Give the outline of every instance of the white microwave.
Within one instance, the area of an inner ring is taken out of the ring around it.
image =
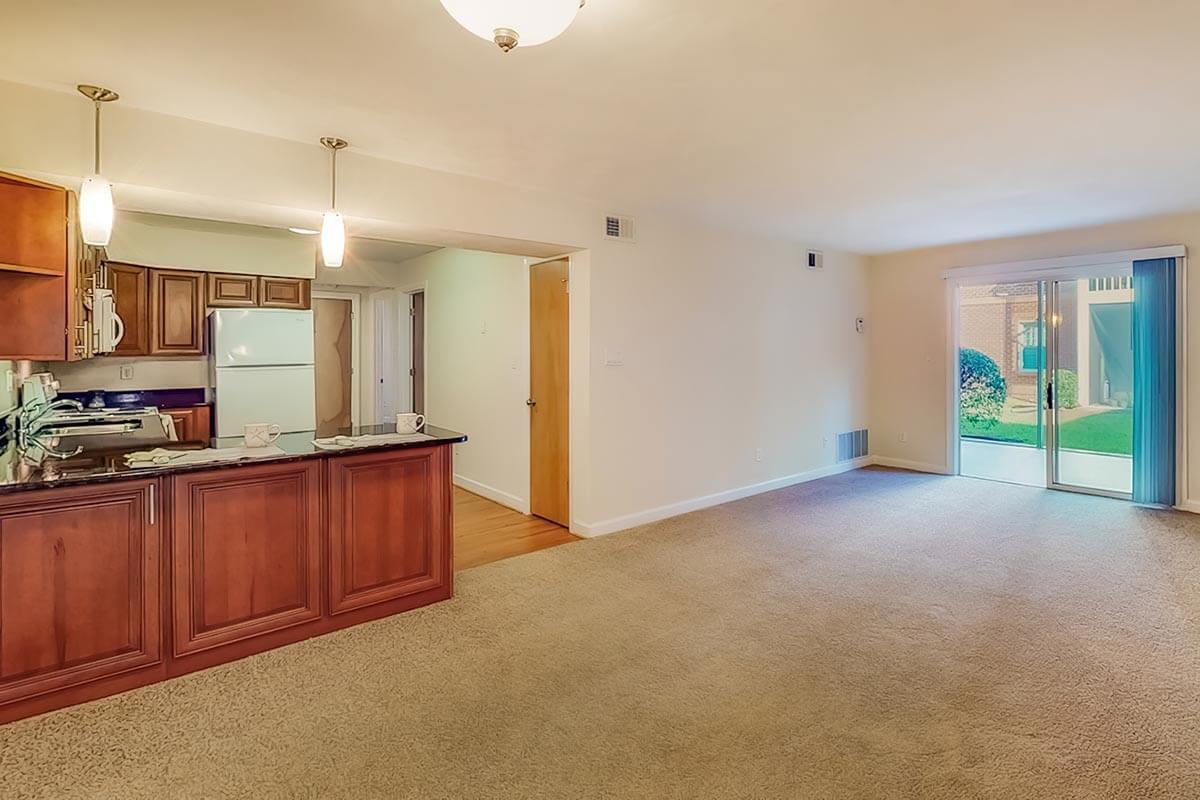
[[[125,332],[125,327],[120,317],[117,313],[112,290],[107,288],[95,288],[93,298],[93,338],[94,352],[98,354],[113,352],[122,340]]]

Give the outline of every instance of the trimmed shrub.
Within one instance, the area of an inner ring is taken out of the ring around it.
[[[1007,384],[998,366],[992,358],[974,349],[965,348],[960,351],[960,413],[962,421],[975,426],[991,427],[999,423],[1007,395]]]
[[[1058,408],[1069,409],[1077,408],[1079,404],[1078,377],[1074,371],[1066,369],[1058,369],[1055,375],[1055,399]]]

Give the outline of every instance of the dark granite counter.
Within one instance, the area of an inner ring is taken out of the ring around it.
[[[233,469],[246,466],[314,458],[325,458],[370,451],[427,447],[467,442],[467,435],[434,426],[427,425],[420,431],[433,439],[409,442],[354,446],[335,450],[324,450],[312,444],[315,438],[396,433],[393,425],[376,425],[320,433],[312,432],[284,433],[273,443],[282,453],[233,461],[193,464],[170,463],[137,468],[128,466],[124,457],[127,453],[150,449],[145,446],[97,451],[88,451],[64,460],[47,458],[40,466],[30,466],[12,441],[0,442],[0,494],[42,488],[100,483],[109,481],[160,476],[200,470]],[[211,439],[209,446],[218,450],[244,447],[242,436]],[[159,447],[173,451],[203,450],[203,445],[195,443],[169,443]]]

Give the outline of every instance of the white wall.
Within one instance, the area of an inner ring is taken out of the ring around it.
[[[264,227],[134,212],[121,212],[115,223],[107,253],[109,260],[148,266],[242,274],[313,278],[315,269],[315,238]]]
[[[1167,216],[1037,235],[947,246],[871,257],[870,262],[870,352],[872,453],[935,472],[946,469],[949,424],[947,402],[948,317],[942,271],[949,268],[1183,244],[1193,254],[1200,253],[1200,213]],[[1190,435],[1184,452],[1190,465],[1200,462],[1200,385],[1200,284],[1190,258],[1188,288],[1188,405],[1186,413]],[[1188,498],[1200,499],[1200,470],[1189,470]],[[908,443],[898,441],[903,432]]]
[[[467,433],[470,441],[455,448],[456,483],[528,514],[529,506],[529,415],[526,403],[529,386],[529,311],[527,262],[522,257],[466,250],[444,249],[403,263],[398,270],[397,285],[406,289],[421,287],[425,289],[427,414],[429,423]]]
[[[84,391],[92,389],[125,390],[190,388],[203,388],[210,385],[207,357],[180,357],[165,359],[99,357],[83,361],[49,363],[44,366],[59,380],[64,391]],[[121,366],[131,366],[134,372],[129,379],[121,379],[120,374]]]
[[[680,510],[706,497],[830,467],[835,450],[823,448],[822,438],[867,422],[866,338],[854,333],[853,319],[866,308],[865,266],[859,257],[827,252],[824,273],[803,269],[804,245],[686,222],[624,201],[621,208],[377,159],[351,150],[339,157],[339,203],[352,231],[385,221],[413,232],[412,241],[441,241],[427,232],[454,232],[562,245],[562,252],[586,250],[572,258],[572,468],[572,516],[578,531],[604,531]],[[126,104],[106,110],[105,174],[116,182],[117,205],[154,211],[194,204],[242,215],[287,213],[311,221],[327,202],[328,160],[320,147],[138,110]],[[90,169],[91,110],[73,94],[0,82],[0,169],[75,178]],[[604,214],[616,210],[638,216],[638,242],[630,245],[603,239]],[[624,367],[604,367],[605,350],[623,350]],[[755,447],[763,448],[763,461],[754,461]]]

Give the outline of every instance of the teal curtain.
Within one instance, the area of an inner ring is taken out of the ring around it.
[[[1170,258],[1134,262],[1133,357],[1133,500],[1140,503],[1169,506],[1175,504],[1176,429],[1176,259]]]

